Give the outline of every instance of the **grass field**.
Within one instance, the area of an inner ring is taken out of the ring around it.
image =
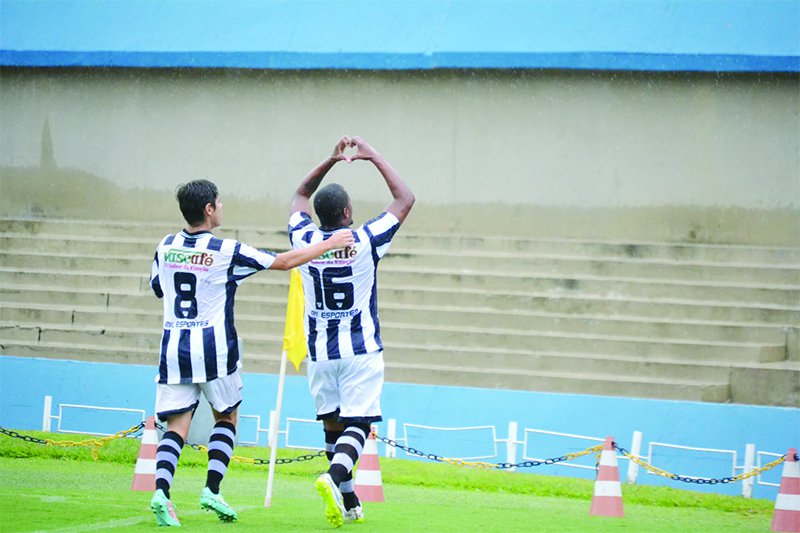
[[[404,532],[538,531],[545,532],[625,531],[650,532],[769,531],[774,502],[727,496],[702,494],[673,488],[623,485],[624,519],[589,516],[592,481],[533,474],[478,470],[448,465],[381,458],[385,503],[365,503],[366,523],[345,526],[340,531],[357,530]],[[0,435],[0,531],[89,531],[108,529],[149,532],[157,528],[149,507],[150,493],[130,491],[134,465],[138,451],[138,440],[112,441],[99,450],[99,461],[94,461],[88,448],[67,448],[38,445]],[[184,450],[171,494],[183,525],[194,531],[332,531],[323,517],[322,505],[313,488],[313,478],[327,467],[324,458],[277,466],[272,508],[263,508],[268,467],[233,462],[223,485],[224,496],[240,515],[236,524],[220,524],[213,515],[200,510],[198,500],[205,478],[205,456],[189,448]],[[237,448],[236,455],[267,458],[269,451],[262,448]],[[294,457],[302,453],[296,450],[280,450],[280,457]],[[53,435],[54,440],[62,441],[73,437]],[[28,435],[43,436],[37,432],[24,432]]]

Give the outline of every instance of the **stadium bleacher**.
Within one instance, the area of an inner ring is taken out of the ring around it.
[[[612,242],[411,233],[400,233],[381,266],[379,299],[388,381],[713,402],[800,406],[800,248],[649,242]],[[176,229],[164,223],[22,218],[4,218],[0,241],[0,354],[19,356],[44,357],[156,365],[160,333],[161,302],[149,291],[148,278],[155,244],[165,234]],[[236,321],[243,342],[246,372],[278,372],[289,274],[260,273],[242,284],[237,294]],[[287,248],[284,228],[232,227],[217,233],[277,251]]]

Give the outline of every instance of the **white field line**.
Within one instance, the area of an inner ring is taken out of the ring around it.
[[[90,524],[86,524],[69,528],[62,528],[38,530],[33,533],[78,533],[86,531],[95,531],[130,526],[146,522],[152,522],[155,526],[155,518],[148,508],[141,516],[132,517]],[[217,520],[209,511],[200,509],[190,511],[180,512],[178,518],[203,514],[210,514],[212,519]],[[237,506],[236,511],[247,511],[258,508],[257,506]]]

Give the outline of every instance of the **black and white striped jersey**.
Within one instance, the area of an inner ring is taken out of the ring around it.
[[[157,247],[152,267],[150,284],[157,297],[163,298],[163,333],[161,343],[158,383],[204,383],[232,373],[241,365],[236,330],[234,326],[234,297],[239,284],[250,275],[270,267],[275,256],[233,239],[221,239],[206,231],[193,234],[182,232],[164,237]]]
[[[400,225],[400,221],[391,213],[385,212],[354,230],[355,244],[345,249],[330,251],[300,268],[305,296],[305,332],[307,337],[309,357],[312,361],[344,358],[382,350],[377,301],[377,269],[379,261],[387,251],[393,237]],[[327,239],[333,232],[321,231],[307,213],[297,211],[291,215],[289,223],[290,241],[293,249],[300,249]]]

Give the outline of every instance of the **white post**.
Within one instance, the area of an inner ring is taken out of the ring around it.
[[[280,416],[285,376],[286,370],[287,354],[284,349],[282,353],[276,404],[274,419],[271,412],[269,447],[271,448],[267,488],[265,496],[264,507],[271,508],[271,503],[278,441]]]
[[[387,421],[387,438],[393,441],[396,441],[396,419],[392,418]],[[388,458],[392,458],[396,457],[396,449],[394,446],[386,445],[385,450],[385,456]]]
[[[276,415],[276,411],[271,409],[269,415],[268,438],[268,447],[272,441],[274,432],[278,430],[275,429],[277,424]]]
[[[518,423],[515,421],[509,421],[508,430],[508,438],[506,444],[506,462],[512,464],[516,463],[517,442],[518,436]],[[515,467],[507,469],[512,472],[517,470]]]
[[[52,396],[46,395],[44,398],[44,406],[43,413],[42,432],[51,432],[51,423],[52,401]]]
[[[744,471],[745,473],[753,470],[755,466],[755,456],[756,452],[754,444],[748,443],[745,450]],[[742,494],[744,498],[752,498],[755,479],[755,476],[743,480],[742,489]]]
[[[633,433],[630,454],[637,458],[641,458],[642,432],[635,430]],[[639,464],[629,459],[629,464],[627,478],[627,484],[635,484],[638,476],[639,468]]]

